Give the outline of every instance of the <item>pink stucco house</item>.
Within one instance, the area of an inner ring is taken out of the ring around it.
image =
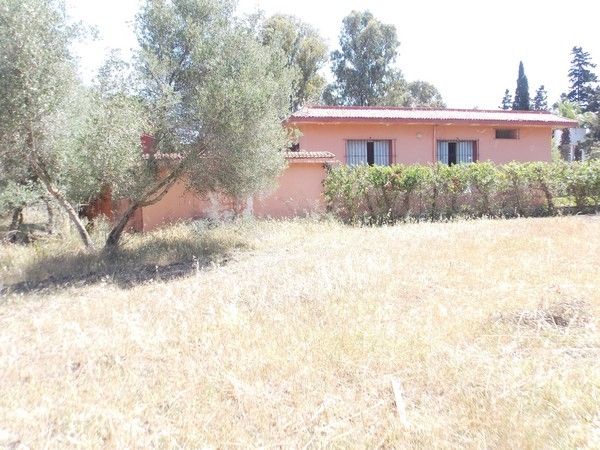
[[[262,193],[244,202],[242,210],[258,217],[291,217],[324,211],[322,184],[329,164],[427,164],[431,163],[458,164],[479,161],[490,161],[500,164],[512,161],[550,161],[552,132],[556,129],[577,126],[576,122],[546,112],[448,109],[413,109],[382,107],[334,107],[314,106],[304,108],[292,115],[286,122],[286,126],[296,128],[300,133],[299,142],[285,156],[289,166],[280,176],[275,191]],[[141,209],[135,219],[134,228],[146,231],[165,223],[188,218],[221,215],[226,215],[233,207],[232,202],[217,198],[201,198],[184,190],[183,185],[177,185],[157,204]]]

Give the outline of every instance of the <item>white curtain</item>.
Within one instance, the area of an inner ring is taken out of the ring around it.
[[[437,156],[438,162],[445,164],[449,163],[449,142],[455,142],[456,146],[456,162],[460,164],[463,163],[470,163],[474,161],[474,141],[438,141],[437,148]]]
[[[353,166],[353,165],[368,164],[367,149],[367,142],[373,142],[373,161],[375,165],[390,165],[390,152],[391,142],[387,140],[367,141],[369,140],[347,140],[347,164]]]
[[[367,140],[347,140],[347,164],[351,166],[356,165],[367,164]]]
[[[457,144],[457,163],[469,163],[473,162],[473,147],[474,149],[473,141],[459,141]]]
[[[374,165],[390,165],[390,141],[386,140],[381,141],[374,141]]]
[[[437,157],[438,161],[444,164],[448,164],[448,141],[438,141]]]

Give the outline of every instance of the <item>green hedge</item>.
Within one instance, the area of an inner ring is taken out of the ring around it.
[[[412,165],[337,167],[330,171],[324,183],[324,191],[329,210],[344,222],[355,223],[384,224],[410,219],[425,220],[441,220],[456,217],[500,217],[535,216],[596,211],[600,210],[600,160],[576,163],[556,162],[550,163],[538,162],[497,165],[487,162],[449,166],[440,164],[434,165]]]

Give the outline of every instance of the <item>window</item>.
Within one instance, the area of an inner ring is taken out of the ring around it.
[[[391,160],[391,141],[387,140],[348,140],[346,146],[347,164],[352,166],[364,164],[373,165],[389,165]]]
[[[476,141],[438,141],[437,148],[437,158],[439,162],[450,165],[472,162],[476,160]]]
[[[496,139],[518,139],[518,130],[516,129],[496,129],[495,131],[495,135]]]

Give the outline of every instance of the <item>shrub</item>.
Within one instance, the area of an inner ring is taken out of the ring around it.
[[[467,167],[466,174],[471,201],[472,215],[479,216],[493,216],[497,208],[496,201],[496,194],[499,192],[503,176],[492,163],[486,162],[468,165]]]
[[[572,211],[579,212],[600,208],[600,161],[588,161],[578,163],[552,162],[511,163],[499,166],[488,162],[449,166],[441,164],[429,165],[360,166],[354,167],[342,166],[331,170],[323,185],[329,211],[347,223],[385,224],[405,220],[440,220],[455,217],[501,217],[546,215]],[[558,202],[561,206],[574,206],[569,209],[559,208]]]
[[[600,163],[595,160],[584,162],[577,162],[571,163],[563,178],[566,193],[574,199],[576,212],[582,212],[591,207],[597,210],[600,205]]]

